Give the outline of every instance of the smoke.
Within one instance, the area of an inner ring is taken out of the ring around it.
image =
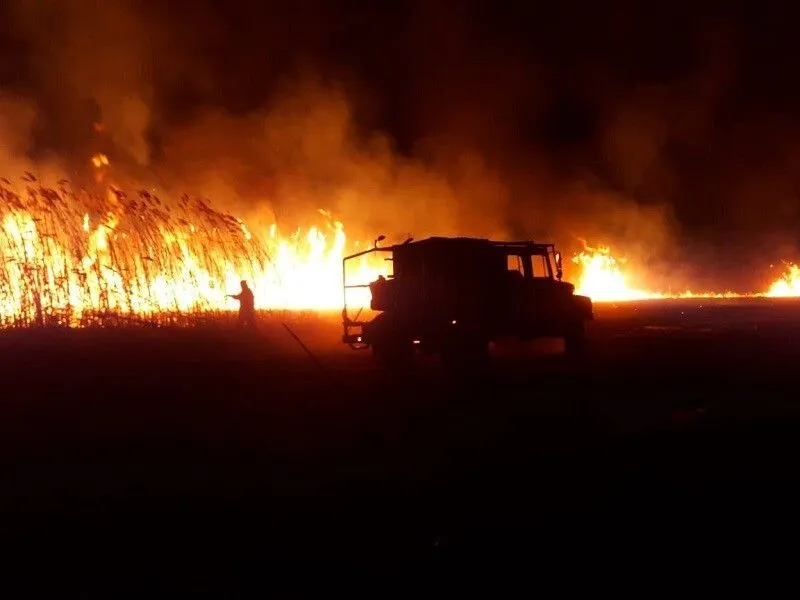
[[[30,103],[20,98],[5,96],[0,96],[0,162],[5,166],[12,169],[23,170],[30,168],[30,164],[24,159],[30,140],[36,115],[35,109]]]
[[[345,91],[338,86],[309,78],[285,85],[264,107],[240,117],[220,110],[208,110],[189,123],[169,129],[162,137],[162,166],[156,168],[170,187],[208,195],[238,211],[258,212],[267,207],[278,218],[291,223],[307,219],[322,207],[369,234],[386,233],[398,238],[407,235],[492,233],[491,228],[500,231],[506,192],[498,174],[492,173],[477,154],[462,154],[452,175],[439,171],[414,158],[399,156],[390,138],[381,132],[359,132]]]
[[[422,237],[433,234],[547,238],[575,251],[582,243],[612,244],[654,273],[696,258],[713,265],[719,262],[718,243],[728,230],[778,242],[785,253],[795,250],[785,229],[800,220],[797,208],[797,153],[781,114],[767,126],[763,110],[740,101],[752,72],[746,51],[755,45],[743,23],[697,6],[692,22],[680,18],[679,8],[614,10],[597,7],[576,22],[577,7],[539,7],[537,15],[486,13],[455,3],[406,2],[382,13],[358,14],[333,1],[229,7],[209,0],[171,3],[73,0],[14,1],[5,6],[6,38],[19,41],[17,75],[0,81],[0,152],[7,171],[33,164],[40,171],[57,167],[77,178],[95,151],[109,155],[114,176],[144,187],[197,194],[257,222],[276,220],[291,227],[313,220],[319,208],[329,210],[358,236]]]
[[[149,25],[137,15],[134,3],[51,0],[46,2],[17,1],[8,3],[8,18],[16,36],[25,40],[28,67],[23,83],[37,116],[28,153],[39,158],[60,162],[70,172],[85,165],[96,143],[93,125],[102,121],[110,142],[120,159],[144,164],[148,163],[148,147],[145,136],[149,121],[149,103],[152,99],[152,67],[155,59]]]

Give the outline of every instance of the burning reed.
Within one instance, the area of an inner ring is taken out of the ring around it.
[[[266,247],[256,242],[239,219],[211,208],[204,200],[185,196],[172,206],[144,190],[132,197],[113,187],[103,196],[73,189],[67,181],[61,180],[56,187],[45,187],[28,172],[17,187],[5,178],[0,179],[0,253],[4,264],[0,272],[0,325],[5,326],[56,325],[82,326],[122,316],[139,317],[152,322],[160,317],[170,322],[178,315],[228,308],[224,295],[243,278],[254,278],[268,269],[270,257]]]

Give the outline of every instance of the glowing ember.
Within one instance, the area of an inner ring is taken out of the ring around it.
[[[91,162],[95,168],[101,168],[105,166],[109,166],[109,160],[105,154],[97,154],[92,157]]]
[[[794,263],[790,263],[781,277],[772,283],[765,295],[768,297],[800,297],[800,266]]]

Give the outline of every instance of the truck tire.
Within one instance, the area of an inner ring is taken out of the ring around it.
[[[412,365],[415,351],[412,340],[403,334],[403,329],[392,319],[384,313],[375,318],[370,324],[368,331],[369,341],[372,348],[373,357],[382,369],[389,371],[405,370]]]
[[[564,336],[565,354],[570,358],[579,358],[584,356],[586,352],[587,342],[586,322],[583,319],[570,326]]]

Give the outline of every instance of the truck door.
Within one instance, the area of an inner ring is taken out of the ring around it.
[[[524,255],[511,254],[507,256],[506,284],[504,292],[504,301],[501,310],[506,311],[503,320],[506,321],[506,328],[516,329],[525,322],[529,312],[532,290],[530,286],[530,268]]]

